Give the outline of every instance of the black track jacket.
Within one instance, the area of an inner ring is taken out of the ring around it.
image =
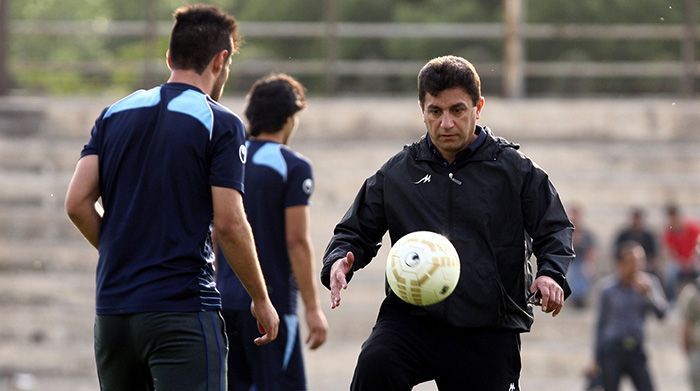
[[[573,227],[566,214],[556,190],[543,170],[518,150],[519,146],[492,135],[486,127],[478,129],[486,132],[487,139],[476,151],[460,153],[452,164],[448,164],[433,152],[426,137],[410,145],[387,161],[376,174],[366,180],[350,208],[335,228],[333,236],[325,252],[321,274],[322,283],[329,288],[331,265],[350,251],[355,254],[355,262],[351,273],[366,266],[377,253],[383,236],[388,229],[392,244],[408,233],[421,230],[437,232],[449,238],[459,254],[461,265],[460,279],[455,291],[442,302],[429,306],[419,307],[404,303],[387,288],[387,297],[382,305],[420,316],[427,316],[457,327],[501,328],[527,332],[533,322],[532,309],[525,301],[532,278],[529,256],[531,250],[537,258],[537,275],[549,275],[562,287],[567,295],[571,292],[564,276],[574,255],[572,244]]]

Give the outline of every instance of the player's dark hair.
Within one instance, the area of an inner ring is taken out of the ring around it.
[[[473,104],[476,105],[481,97],[481,85],[480,78],[474,66],[464,58],[451,55],[433,58],[421,69],[418,75],[418,96],[421,107],[423,107],[426,93],[436,97],[441,91],[451,88],[458,87],[463,89],[472,99]]]
[[[287,119],[306,107],[306,101],[304,87],[299,81],[286,74],[271,74],[261,79],[257,80],[251,88],[247,98],[247,106],[245,110],[245,115],[248,121],[248,131],[251,136],[257,136],[262,133],[275,133],[281,130]]]
[[[240,38],[238,34],[238,26],[234,17],[227,14],[216,6],[198,4],[182,6],[176,9],[173,14],[174,22],[171,34],[169,49],[172,65],[175,69],[188,70],[193,70],[200,74],[204,71],[214,56],[222,50],[228,50],[230,54],[235,53],[240,45]]]

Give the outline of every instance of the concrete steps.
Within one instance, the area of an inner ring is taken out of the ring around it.
[[[0,390],[9,389],[16,373],[33,373],[36,390],[93,390],[96,386],[92,349],[92,327],[94,312],[94,273],[97,254],[66,218],[63,207],[66,188],[83,144],[87,141],[94,118],[112,98],[85,99],[12,98],[0,101],[0,312]],[[608,250],[611,236],[625,220],[629,205],[647,206],[649,224],[659,230],[663,223],[662,206],[671,199],[680,203],[686,213],[700,218],[700,122],[696,121],[698,102],[661,100],[560,102],[555,100],[529,100],[525,102],[491,100],[483,119],[496,133],[521,144],[522,151],[547,170],[565,202],[580,201],[586,206],[587,223],[597,236],[602,254],[601,271],[609,267]],[[334,226],[348,207],[362,182],[393,155],[424,132],[415,99],[344,99],[311,101],[292,146],[314,161],[316,188],[312,201],[312,233],[316,258],[320,258]],[[355,276],[339,310],[326,311],[331,327],[328,345],[318,352],[306,352],[311,390],[330,390],[347,388],[361,343],[370,331],[383,295],[383,263],[388,247],[386,243],[375,261]],[[594,313],[567,311],[555,319],[539,315],[533,332],[524,337],[523,385],[525,389],[566,390],[582,389],[581,370],[589,361]],[[684,359],[677,347],[677,314],[664,324],[650,323],[651,357],[660,390],[675,391],[684,390]],[[229,102],[240,113],[241,97]],[[328,291],[321,289],[322,304],[328,305]],[[416,390],[434,390],[434,384],[422,384]]]

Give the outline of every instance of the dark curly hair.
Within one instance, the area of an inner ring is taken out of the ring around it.
[[[301,83],[289,75],[282,73],[278,74],[271,74],[255,82],[247,97],[247,105],[245,111],[245,115],[248,121],[248,131],[251,136],[257,136],[262,133],[275,133],[281,130],[288,118],[292,116],[306,107],[305,89]]]

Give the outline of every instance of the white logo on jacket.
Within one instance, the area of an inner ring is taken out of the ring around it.
[[[427,183],[431,181],[431,174],[426,174],[424,177],[419,180],[415,182],[412,183],[416,184],[420,184]]]

